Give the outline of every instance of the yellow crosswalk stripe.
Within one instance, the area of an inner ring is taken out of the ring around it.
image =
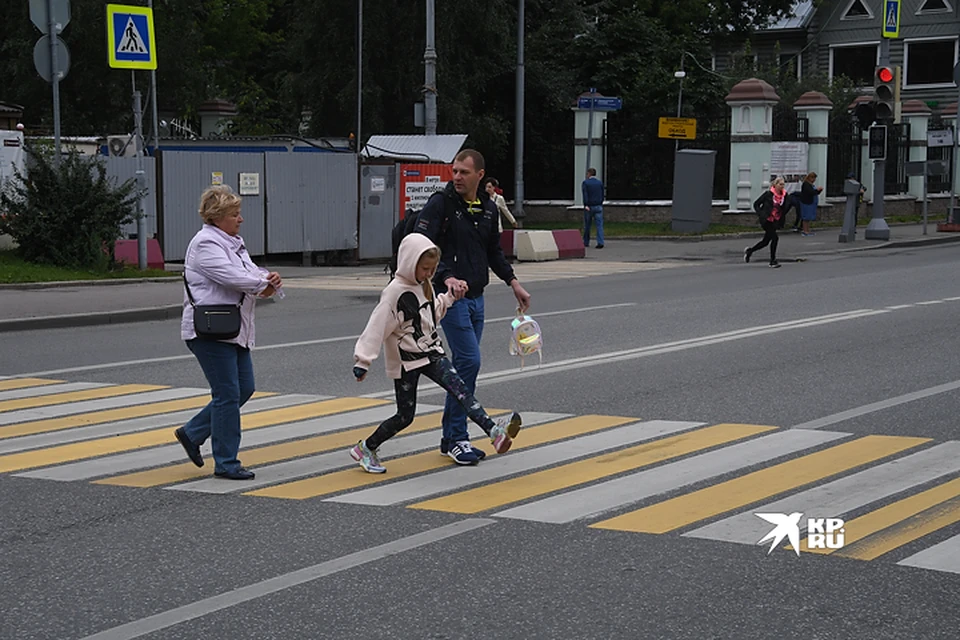
[[[452,463],[448,458],[440,456],[436,450],[385,461],[388,471],[384,474],[370,474],[356,468],[331,473],[255,490],[244,494],[268,497],[291,499],[305,499],[368,486],[378,483],[443,468],[449,468]],[[587,415],[545,424],[523,430],[513,444],[512,451],[573,437],[636,421],[638,419],[612,416]]]
[[[16,379],[0,380],[0,391],[4,391],[22,389],[63,383],[63,380],[56,380],[37,378],[14,378]]]
[[[369,425],[358,428],[311,437],[299,440],[243,450],[242,455],[245,466],[251,466],[269,464],[352,446],[362,439],[370,435],[376,425]],[[135,487],[151,487],[187,481],[209,476],[211,472],[197,467],[189,462],[94,481],[98,484]],[[442,411],[416,417],[413,423],[403,430],[402,434],[411,434],[438,428],[441,424]]]
[[[594,528],[650,533],[665,533],[708,518],[741,508],[795,488],[826,478],[931,441],[926,438],[886,436],[873,435],[848,442],[696,491],[590,525]]]
[[[844,546],[842,555],[849,556],[852,544],[891,527],[955,497],[960,496],[960,477],[953,480],[885,506],[844,523]],[[801,551],[826,555],[841,551],[837,549],[821,548],[809,549],[806,537],[801,543]]]
[[[893,550],[956,522],[960,521],[960,478],[958,478],[886,506],[844,523],[844,547],[840,549],[808,549],[806,539],[801,542],[801,551],[820,553],[827,551],[842,557],[863,560],[872,560]]]
[[[166,386],[139,384],[129,384],[125,385],[119,385],[25,398],[4,401],[0,401],[0,412],[20,410],[87,400],[108,398],[150,391],[155,391],[170,388]]]
[[[602,455],[471,489],[410,505],[410,508],[469,514],[477,513],[512,503],[579,485],[688,454],[697,451],[776,429],[776,427],[740,424],[720,424],[672,436]]]
[[[163,428],[41,449],[0,456],[0,473],[19,471],[31,468],[47,466],[161,445],[176,444],[170,428]],[[285,408],[263,411],[243,416],[242,421],[243,430],[247,430],[381,405],[387,401],[363,398],[338,398]]]

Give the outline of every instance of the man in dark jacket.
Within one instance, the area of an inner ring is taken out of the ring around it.
[[[596,168],[587,168],[586,178],[582,183],[582,193],[584,208],[584,228],[583,237],[584,247],[589,247],[591,224],[595,222],[597,233],[597,241],[596,248],[600,249],[604,248],[603,215],[604,187],[602,183],[597,177]]]
[[[453,164],[453,179],[442,193],[433,195],[421,212],[415,230],[429,237],[440,247],[442,254],[434,280],[436,290],[465,294],[447,312],[441,322],[454,365],[470,391],[474,393],[481,360],[479,347],[484,325],[484,303],[483,292],[488,283],[490,269],[512,289],[522,312],[526,311],[530,303],[530,295],[520,284],[501,249],[498,225],[499,212],[485,191],[478,189],[486,168],[484,158],[478,151],[467,149],[457,155]],[[486,455],[470,445],[466,422],[466,414],[458,402],[448,396],[442,418],[443,432],[440,450],[460,464],[475,464]]]

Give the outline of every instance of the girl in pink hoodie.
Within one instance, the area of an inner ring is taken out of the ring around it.
[[[521,426],[521,416],[515,412],[494,422],[470,392],[445,354],[437,330],[438,323],[456,299],[450,291],[435,296],[431,281],[440,259],[440,250],[427,236],[412,232],[402,240],[399,248],[396,278],[387,285],[356,344],[354,374],[358,381],[364,380],[371,364],[383,347],[387,375],[394,379],[398,411],[379,426],[372,435],[352,448],[349,454],[369,473],[383,473],[387,470],[380,462],[377,451],[380,445],[411,424],[415,416],[418,383],[421,375],[428,377],[456,398],[466,411],[469,418],[489,436],[496,451],[502,454],[509,449]]]

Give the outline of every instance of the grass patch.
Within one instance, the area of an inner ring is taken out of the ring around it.
[[[20,258],[11,250],[0,251],[0,283],[22,283],[45,282],[80,280],[103,280],[154,277],[179,277],[179,274],[156,269],[141,270],[129,267],[120,268],[114,271],[101,272],[89,270],[73,269],[47,265],[29,263]]]
[[[712,224],[703,233],[679,233],[672,231],[670,222],[659,223],[604,221],[604,237],[614,237],[669,236],[678,237],[748,233],[761,231],[759,225],[736,225]],[[539,230],[572,229],[581,229],[576,222],[552,221],[524,222],[524,229]],[[902,223],[919,224],[923,221],[923,215],[912,215],[898,216],[884,216],[887,224],[898,224]],[[814,229],[818,227],[842,227],[842,220],[818,220],[813,223]],[[861,210],[857,227],[865,227],[871,219]],[[945,221],[945,215],[928,215],[928,224]],[[785,228],[788,232],[793,221],[794,215],[791,210]]]
[[[755,227],[749,226],[714,224],[710,225],[707,231],[700,233],[679,233],[672,231],[670,222],[658,223],[604,221],[604,237],[664,236],[674,236],[678,237],[708,235],[730,234],[756,231]],[[543,230],[566,229],[575,229],[580,228],[576,223],[557,221],[538,222],[524,223],[524,229]]]

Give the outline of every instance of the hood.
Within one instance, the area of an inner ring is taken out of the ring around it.
[[[415,273],[417,264],[422,254],[429,249],[437,246],[428,238],[428,236],[415,232],[409,234],[402,240],[398,251],[397,272],[397,276],[412,284],[421,284],[416,281]]]

